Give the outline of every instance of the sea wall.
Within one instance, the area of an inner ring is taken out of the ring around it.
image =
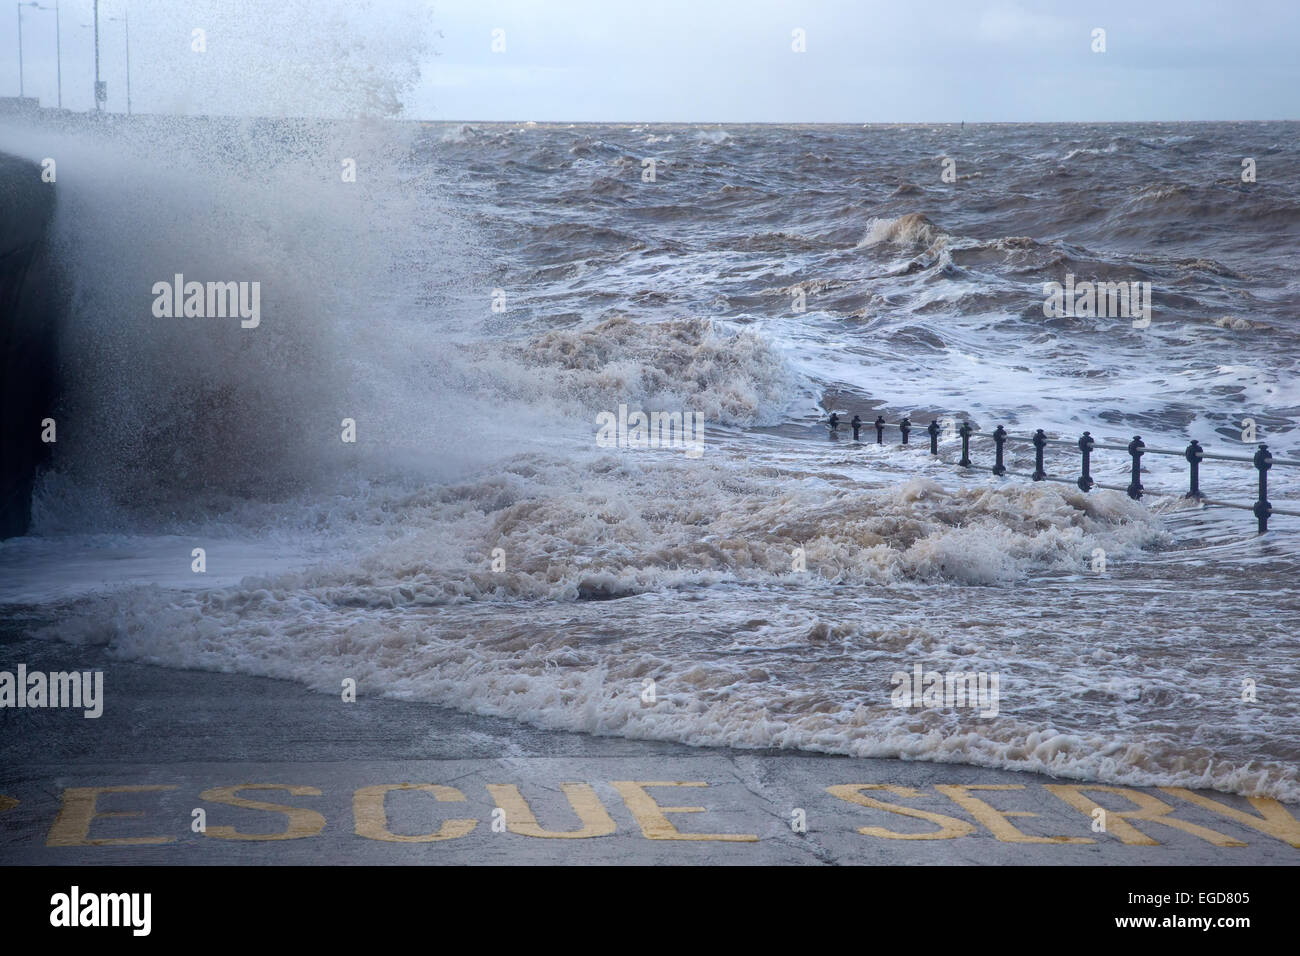
[[[42,441],[42,419],[54,417],[56,302],[52,264],[46,237],[55,209],[55,185],[43,182],[39,165],[0,153],[0,539],[23,534],[29,530],[33,487],[38,471],[47,460],[52,446]]]

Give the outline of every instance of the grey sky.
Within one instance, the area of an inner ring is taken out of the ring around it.
[[[223,0],[219,2],[131,1],[132,102],[136,111],[343,114],[384,102],[385,87],[410,81],[400,96],[407,117],[440,120],[853,122],[1300,119],[1300,3],[1290,0],[1247,3],[1187,0],[1102,0],[1090,4],[1025,0],[858,0],[446,0]],[[91,102],[90,0],[62,0],[64,105],[85,110]],[[26,91],[55,104],[53,12],[23,8]],[[100,70],[109,83],[109,109],[125,110],[122,22],[104,22]],[[0,3],[0,92],[17,94],[16,7]],[[120,17],[128,0],[101,0],[101,15]],[[208,47],[202,55],[191,50],[191,30],[204,28]],[[1092,52],[1094,27],[1106,30],[1106,53]],[[792,51],[794,29],[805,31],[806,53]],[[492,52],[494,29],[504,30],[505,52]]]

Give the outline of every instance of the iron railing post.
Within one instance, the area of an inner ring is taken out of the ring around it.
[[[1255,467],[1258,471],[1258,498],[1252,509],[1257,519],[1259,534],[1264,534],[1267,530],[1268,519],[1271,513],[1271,505],[1267,498],[1267,472],[1272,464],[1272,459],[1266,444],[1261,444],[1254,456],[1253,461]]]
[[[1088,492],[1094,484],[1090,474],[1090,456],[1094,443],[1089,431],[1084,431],[1078,443],[1081,453],[1081,473],[1077,483],[1078,487],[1084,492]]]
[[[1135,436],[1133,440],[1127,447],[1132,457],[1131,474],[1131,481],[1127,489],[1127,493],[1131,499],[1137,500],[1142,497],[1143,487],[1140,481],[1141,459],[1146,446],[1139,436]]]
[[[1199,499],[1204,497],[1199,488],[1199,467],[1203,449],[1196,440],[1192,440],[1183,454],[1189,463],[1190,472],[1189,481],[1190,486],[1189,491],[1184,498]]]

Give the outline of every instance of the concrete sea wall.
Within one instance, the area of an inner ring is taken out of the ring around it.
[[[29,530],[32,492],[38,469],[47,461],[51,447],[41,440],[42,420],[54,416],[56,363],[55,350],[57,317],[53,265],[46,237],[55,209],[55,185],[42,181],[38,164],[0,153],[0,539],[23,534]]]

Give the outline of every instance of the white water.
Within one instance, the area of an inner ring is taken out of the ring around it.
[[[607,254],[582,250],[582,232],[560,233],[553,272],[516,246],[502,280],[500,239],[478,231],[489,200],[469,206],[443,188],[464,171],[413,125],[183,125],[167,150],[146,126],[109,135],[0,129],[6,148],[61,157],[58,241],[73,307],[63,341],[68,390],[55,466],[38,496],[35,538],[0,544],[1,602],[51,605],[57,618],[42,636],[106,644],[116,656],[170,666],[285,677],[333,694],[346,676],[365,694],[424,700],[570,730],[743,747],[770,746],[971,763],[1122,783],[1195,785],[1296,800],[1300,737],[1286,695],[1299,674],[1288,624],[1297,551],[1290,538],[1253,539],[1245,515],[1192,515],[1171,498],[1138,505],[1117,493],[965,477],[917,450],[827,441],[816,403],[825,388],[905,407],[932,407],[1122,440],[1132,423],[1097,424],[1099,407],[1168,413],[1142,427],[1150,443],[1223,442],[1216,389],[1271,412],[1298,404],[1285,367],[1250,349],[1225,357],[1226,326],[1189,324],[1149,339],[1071,340],[1070,329],[1007,331],[1005,308],[971,309],[964,297],[1018,286],[998,268],[954,267],[951,254],[979,245],[902,217],[875,216],[831,252],[824,290],[849,281],[842,270],[886,276],[862,317],[824,306],[794,318],[644,299],[646,291],[762,296],[793,283],[783,250],[751,267],[713,244],[706,225],[673,227],[700,248]],[[150,285],[179,271],[198,278],[264,280],[263,325],[152,318]],[[707,451],[698,462],[672,450],[611,451],[594,446],[595,415],[619,406],[705,412]],[[890,674],[913,665],[1001,673],[1000,716],[890,708]],[[709,132],[680,141],[679,169],[745,143]],[[1179,461],[1150,460],[1149,486],[1179,487]],[[618,151],[573,133],[584,175],[611,175],[583,152]],[[519,315],[493,320],[487,291],[505,283]],[[362,154],[358,184],[337,182],[337,156]],[[1125,461],[1098,456],[1097,477],[1121,482]],[[632,321],[609,316],[609,295],[642,306]],[[441,149],[474,148],[475,136],[434,134]],[[1216,479],[1248,501],[1251,472]],[[208,550],[207,576],[190,571],[192,547]],[[355,447],[338,440],[343,417],[359,423]],[[1257,680],[1259,702],[1240,701],[1241,678]],[[644,679],[655,679],[660,703],[641,703]],[[1105,576],[1088,570],[1098,547],[1110,562]],[[1023,445],[1009,464],[1028,471]]]

